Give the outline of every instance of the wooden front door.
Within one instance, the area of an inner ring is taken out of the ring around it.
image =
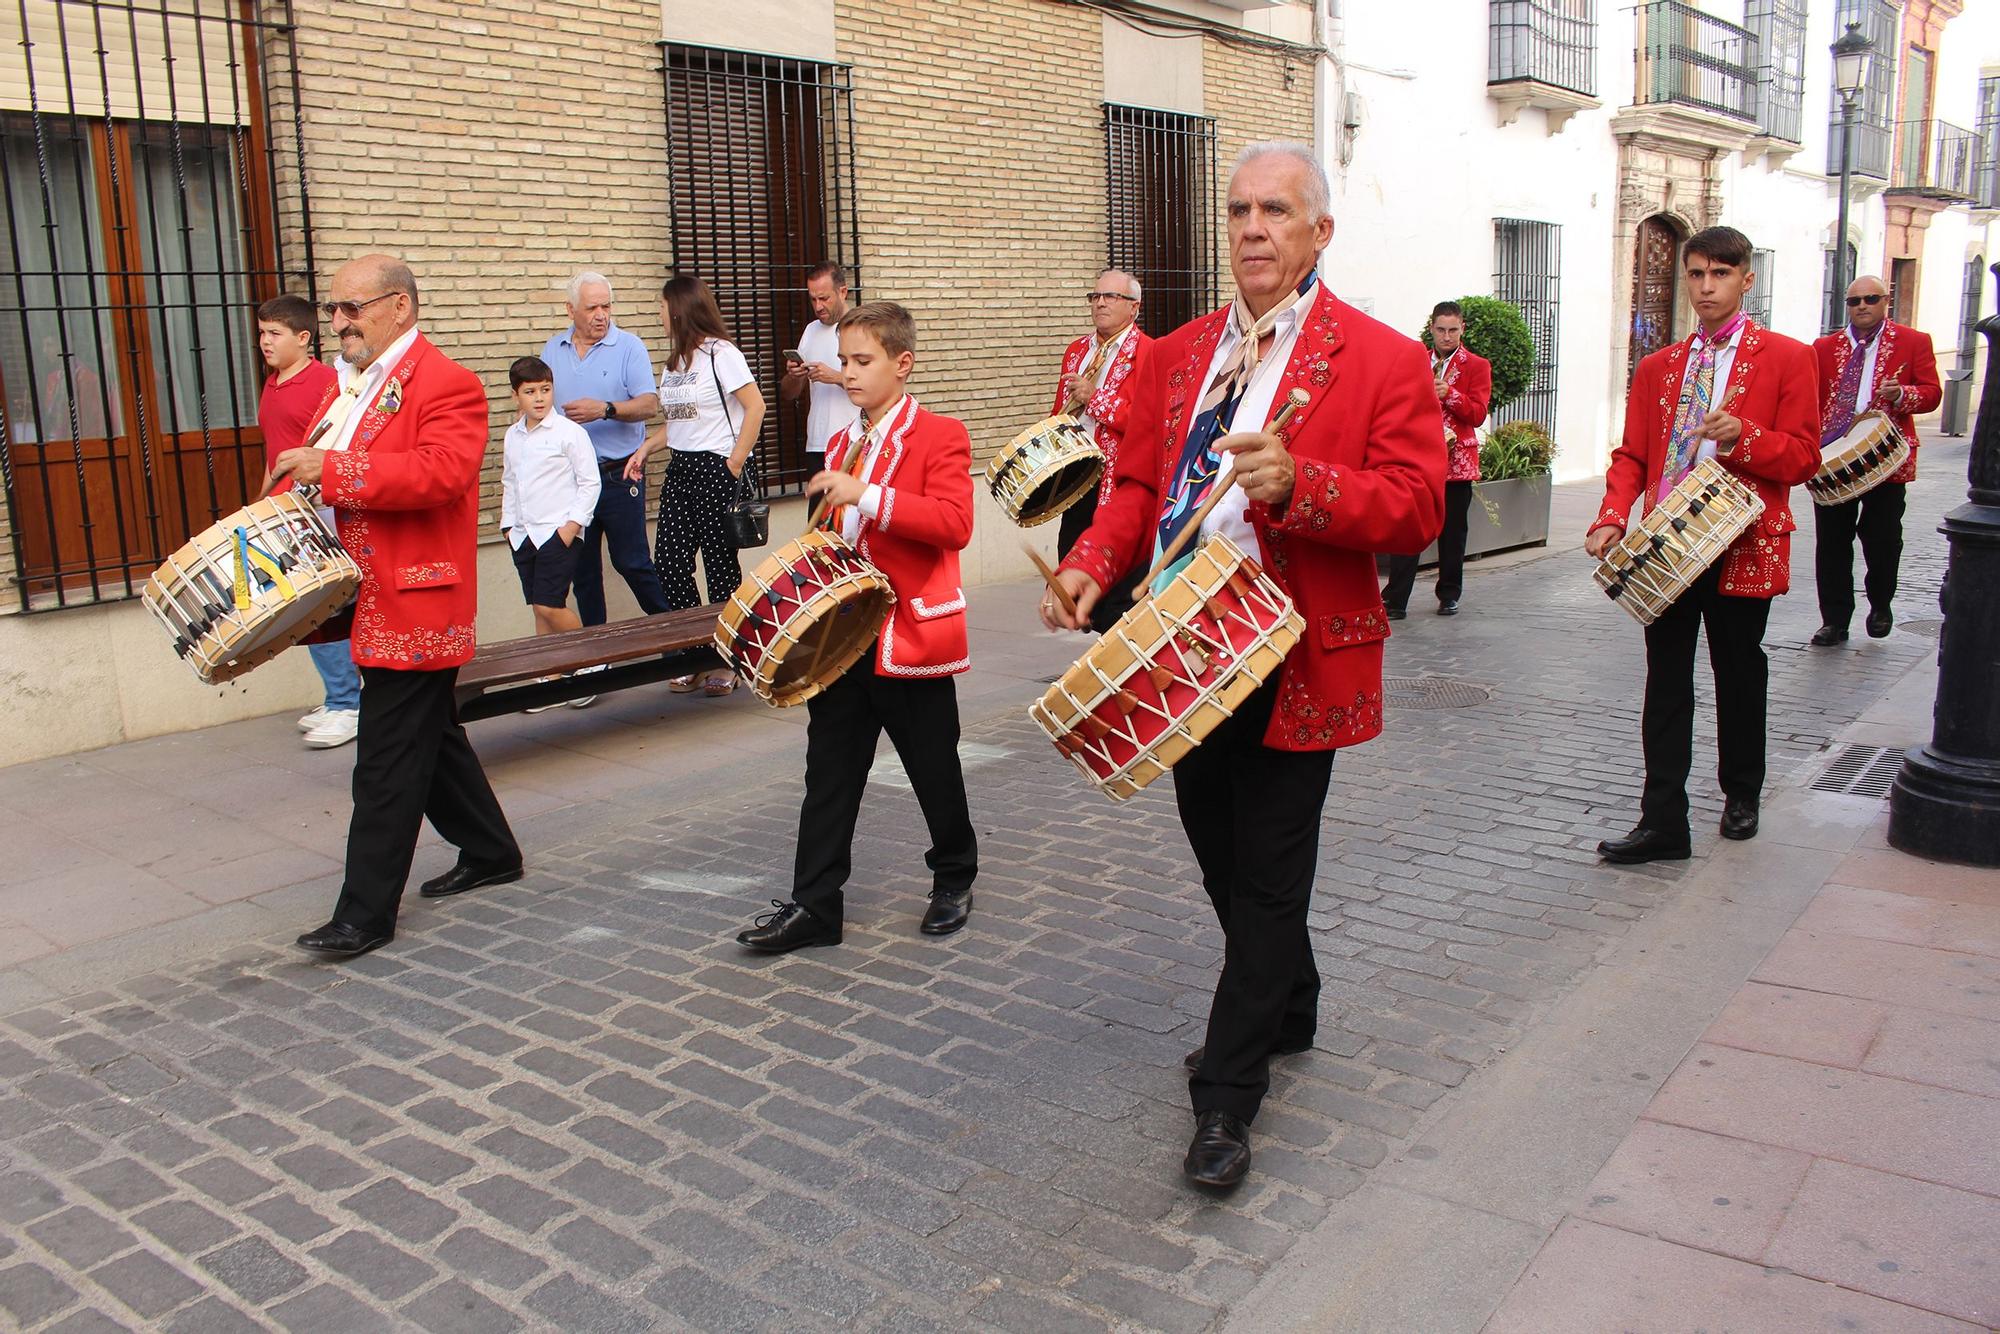
[[[1649,217],[1640,224],[1637,241],[1633,289],[1631,351],[1628,367],[1628,382],[1643,357],[1666,346],[1675,340],[1676,277],[1679,239],[1676,227],[1661,216]]]

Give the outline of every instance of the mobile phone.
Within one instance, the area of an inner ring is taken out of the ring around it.
[[[782,352],[783,359],[790,364],[803,364],[803,358],[800,353],[792,349],[788,349]]]

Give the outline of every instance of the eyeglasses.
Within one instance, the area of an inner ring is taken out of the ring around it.
[[[337,313],[350,322],[356,320],[365,308],[382,300],[402,294],[396,291],[389,291],[361,302],[345,301],[322,303],[319,307],[322,317],[330,321]]]
[[[1138,299],[1128,294],[1108,291],[1094,291],[1086,295],[1086,302],[1094,304],[1098,302],[1115,300],[1132,302],[1136,303]]]
[[[1881,303],[1885,298],[1882,294],[1870,294],[1859,296],[1850,296],[1846,298],[1846,305],[1851,309],[1865,304],[1871,306]]]

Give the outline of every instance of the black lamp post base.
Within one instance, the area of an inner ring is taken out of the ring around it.
[[[1929,859],[1986,867],[2000,867],[2000,763],[1943,755],[1926,746],[1907,752],[1891,790],[1888,841],[1896,849]]]

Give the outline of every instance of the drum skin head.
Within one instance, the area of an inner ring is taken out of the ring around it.
[[[996,501],[1020,527],[1032,527],[1050,521],[1098,488],[1106,461],[1095,443],[1071,416],[1059,414],[1037,423],[1018,434],[989,464],[986,481]]]

